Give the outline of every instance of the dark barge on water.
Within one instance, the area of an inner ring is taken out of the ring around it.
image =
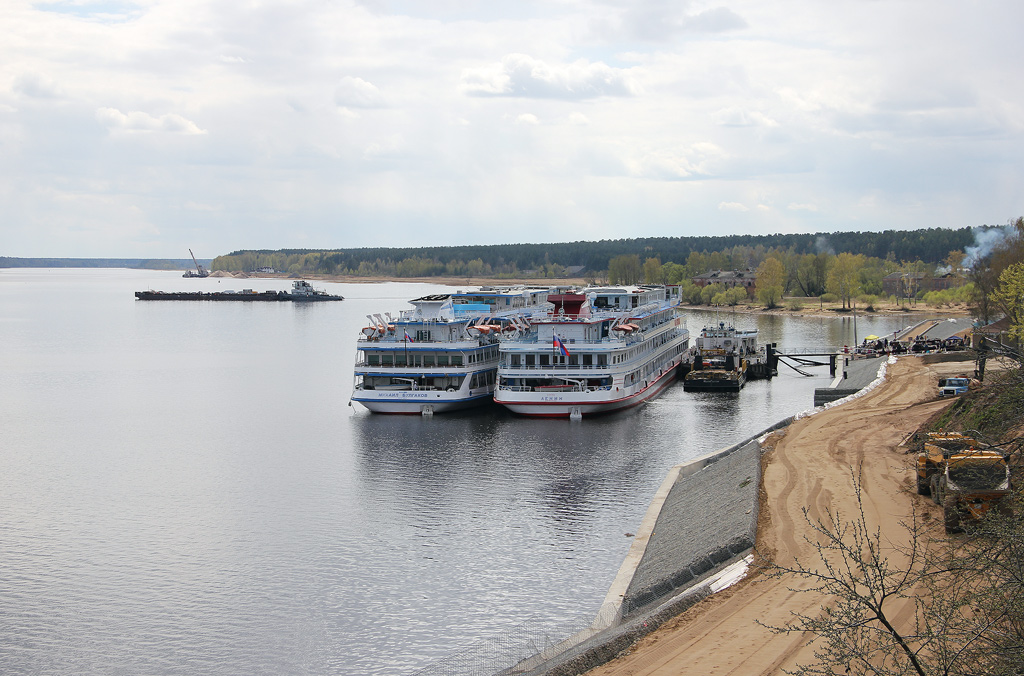
[[[284,301],[303,302],[336,301],[344,300],[343,296],[330,294],[323,290],[314,289],[306,280],[297,280],[290,291],[276,291],[272,290],[259,292],[253,290],[209,292],[197,291],[189,292],[135,291],[136,300],[202,301],[235,301],[258,302],[280,302]]]
[[[758,348],[757,341],[758,331],[754,329],[740,330],[720,322],[717,327],[704,327],[691,353],[682,366],[684,391],[739,392],[748,379],[770,379],[777,374],[777,357],[774,343]]]

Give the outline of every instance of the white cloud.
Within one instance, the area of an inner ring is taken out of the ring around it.
[[[490,68],[465,71],[462,78],[465,93],[478,96],[507,96],[577,100],[606,96],[635,96],[639,91],[639,87],[627,71],[610,67],[600,62],[592,63],[582,59],[568,64],[550,65],[543,61],[521,54],[510,54],[502,59],[501,64]]]
[[[643,235],[806,231],[813,227],[862,230],[1003,223],[1024,212],[1019,187],[1024,181],[1024,91],[1005,85],[1018,79],[1017,27],[1024,22],[1024,2],[991,0],[984,11],[958,0],[935,0],[924,15],[914,3],[808,3],[803,0],[707,2],[703,0],[574,0],[558,3],[502,3],[276,2],[65,0],[47,4],[0,1],[0,213],[29,224],[12,255],[55,255],[61,234],[47,224],[74,224],[82,207],[68,200],[26,199],[47,185],[98,198],[90,212],[125,224],[102,238],[79,238],[72,254],[104,256],[164,246],[174,253],[196,245],[217,253],[246,246],[289,247],[301,236],[313,247],[508,241],[548,241]],[[679,213],[701,228],[681,230]]]
[[[623,4],[624,10],[619,14],[613,14],[598,18],[591,22],[592,29],[610,39],[624,39],[647,41],[656,43],[667,42],[682,34],[719,33],[747,28],[747,21],[727,7],[717,7],[699,11],[692,11],[693,0],[636,0]]]
[[[759,111],[749,111],[742,108],[734,106],[720,110],[715,113],[715,117],[720,125],[726,126],[747,127],[757,126],[764,127],[778,127],[778,122],[768,117]]]
[[[189,211],[206,212],[216,212],[223,211],[223,206],[219,205],[200,203],[192,201],[187,201],[183,206],[183,208]]]
[[[363,108],[378,108],[385,105],[383,97],[379,89],[373,84],[358,77],[344,76],[339,82],[335,90],[334,100],[337,105],[346,107]]]
[[[43,99],[63,98],[66,94],[57,83],[47,76],[37,73],[24,73],[15,77],[11,87],[14,92],[30,98]]]
[[[124,113],[114,108],[101,108],[96,111],[96,119],[112,130],[121,130],[131,132],[162,132],[191,135],[205,134],[206,132],[198,127],[195,123],[179,115],[172,113],[167,113],[157,117],[138,111]]]

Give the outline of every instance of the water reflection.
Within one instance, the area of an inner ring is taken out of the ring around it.
[[[177,273],[134,271],[0,271],[0,445],[1,579],[8,581],[0,621],[4,628],[0,664],[10,673],[244,673],[389,674],[409,672],[469,641],[493,635],[527,617],[541,616],[556,624],[598,609],[652,497],[671,466],[741,440],[811,404],[813,388],[829,382],[827,368],[810,368],[811,378],[784,369],[775,380],[750,382],[740,394],[685,393],[679,383],[642,407],[580,422],[517,419],[498,407],[431,417],[374,416],[348,404],[357,338],[366,313],[402,310],[408,299],[447,287],[415,284],[323,285],[347,298],[342,304],[256,304],[136,303],[133,290],[243,286],[239,280],[182,280]],[[852,320],[736,315],[726,321],[760,329],[762,340],[793,346],[852,344]],[[858,317],[858,334],[885,335],[914,321],[903,317]],[[726,313],[687,312],[691,334]],[[245,281],[246,288],[286,288],[288,283]]]

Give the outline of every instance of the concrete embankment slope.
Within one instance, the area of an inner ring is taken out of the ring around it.
[[[577,674],[603,663],[666,620],[709,595],[720,573],[752,552],[756,536],[760,479],[761,436],[790,424],[794,418],[788,418],[746,440],[672,468],[653,499],[632,546],[606,598],[602,610],[591,629],[564,642],[554,654],[533,669],[517,673],[551,676]]]

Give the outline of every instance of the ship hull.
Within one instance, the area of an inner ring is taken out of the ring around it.
[[[743,374],[739,374],[734,377],[710,378],[696,378],[686,377],[683,381],[683,389],[687,392],[739,392],[745,384],[746,379]]]
[[[386,396],[375,395],[371,397],[356,395],[351,400],[360,404],[375,414],[409,415],[421,415],[425,413],[444,413],[487,405],[494,402],[491,393],[467,397],[453,397],[447,393],[425,392],[401,392],[399,393],[390,393]]]
[[[666,370],[655,380],[646,386],[621,396],[613,396],[622,391],[600,389],[589,392],[554,392],[542,394],[532,393],[523,393],[518,396],[515,392],[498,391],[495,395],[495,402],[502,405],[515,414],[527,417],[568,418],[577,416],[584,417],[606,414],[640,405],[657,397],[676,381],[677,364]]]

